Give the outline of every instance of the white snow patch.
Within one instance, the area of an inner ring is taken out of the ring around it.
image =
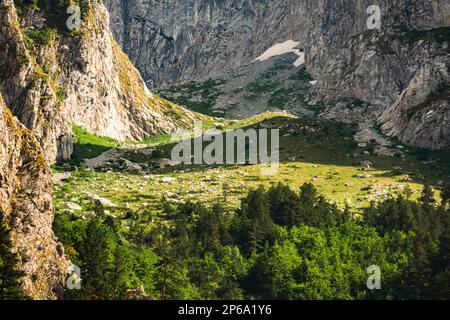
[[[305,63],[305,55],[304,53],[300,53],[299,49],[298,51],[297,49],[298,53],[296,51],[295,53],[300,57],[294,62],[294,66],[296,67],[299,67]]]
[[[316,85],[318,81],[316,80],[312,80],[314,81],[310,81],[310,83],[312,86]]]
[[[300,44],[292,40],[288,40],[282,43],[277,43],[267,50],[260,56],[255,60],[261,62],[269,59],[276,56],[282,55],[288,53],[292,53],[296,54],[299,58],[294,62],[294,67],[298,67],[305,63],[305,58],[304,53],[300,52],[300,50],[295,48]]]

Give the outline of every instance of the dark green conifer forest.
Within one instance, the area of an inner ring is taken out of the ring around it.
[[[426,186],[419,201],[412,201],[407,194],[372,204],[362,212],[354,212],[348,208],[340,209],[320,195],[312,184],[306,183],[297,191],[282,184],[274,185],[270,189],[258,188],[250,192],[241,202],[240,208],[234,212],[225,212],[222,200],[210,205],[188,202],[173,207],[164,198],[161,205],[166,219],[155,222],[151,211],[130,212],[122,221],[102,215],[101,208],[97,208],[97,217],[84,220],[72,220],[66,215],[58,215],[53,228],[67,247],[72,261],[81,267],[82,290],[67,290],[66,299],[129,299],[130,289],[142,287],[141,299],[449,299],[450,261],[449,262],[450,211],[446,188],[442,188],[442,203],[435,202],[431,188]],[[367,268],[373,265],[380,266],[382,286],[380,290],[369,290],[367,286],[368,273]]]

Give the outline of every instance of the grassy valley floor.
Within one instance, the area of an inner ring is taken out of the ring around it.
[[[138,143],[121,143],[107,138],[97,137],[78,127],[73,128],[77,139],[73,160],[54,167],[54,200],[56,212],[53,228],[71,261],[81,269],[81,290],[65,290],[66,299],[185,299],[189,300],[234,299],[387,299],[448,298],[448,237],[450,233],[449,189],[439,187],[450,182],[448,153],[409,149],[393,141],[388,151],[392,156],[378,156],[376,142],[363,144],[354,141],[355,127],[328,120],[310,118],[298,119],[283,113],[267,113],[239,121],[206,121],[203,127],[215,127],[225,135],[228,129],[245,128],[280,129],[280,165],[278,175],[261,176],[261,165],[190,165],[170,166],[170,154],[175,142],[167,135],[156,136]],[[383,271],[383,290],[368,290],[366,269],[374,264]]]
[[[240,121],[228,121],[215,125],[224,131],[231,128],[280,128],[280,166],[278,175],[261,176],[261,165],[208,166],[204,165],[180,166],[161,169],[158,165],[158,160],[169,158],[173,146],[168,135],[152,138],[139,144],[120,144],[112,140],[93,136],[79,128],[74,129],[78,139],[72,167],[73,171],[56,173],[54,199],[58,213],[75,212],[70,204],[74,203],[84,209],[89,208],[93,194],[111,201],[108,210],[113,216],[124,217],[128,211],[146,208],[159,212],[163,196],[175,204],[189,200],[206,202],[221,201],[231,210],[238,207],[240,200],[248,191],[261,185],[268,187],[279,182],[287,184],[296,191],[304,182],[312,182],[326,198],[342,207],[347,203],[354,211],[366,207],[373,200],[380,200],[409,188],[415,199],[425,183],[437,187],[449,180],[450,171],[445,152],[427,153],[393,143],[394,156],[377,156],[373,154],[374,146],[360,147],[353,139],[355,128],[338,122],[314,119],[299,119],[276,113],[267,113]],[[92,158],[111,148],[118,148],[119,158],[96,170],[86,169],[81,163],[82,158]],[[59,166],[56,171],[65,171]]]

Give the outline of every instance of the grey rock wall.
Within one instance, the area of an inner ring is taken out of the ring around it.
[[[358,0],[266,0],[232,1],[196,0],[174,1],[148,0],[106,1],[111,17],[111,27],[115,37],[141,72],[148,85],[165,88],[170,85],[192,81],[203,81],[209,78],[225,78],[243,66],[253,63],[256,58],[274,44],[290,39],[301,42],[299,47],[305,50],[307,70],[319,81],[311,92],[313,100],[327,103],[330,108],[326,114],[339,115],[335,110],[337,102],[344,100],[362,101],[372,105],[365,113],[370,118],[379,121],[387,134],[400,138],[403,142],[422,147],[437,148],[449,146],[449,141],[445,134],[448,129],[448,97],[443,96],[431,105],[414,108],[410,100],[402,102],[403,108],[395,107],[405,95],[413,81],[424,81],[422,86],[428,86],[428,80],[417,76],[426,66],[435,63],[447,64],[449,59],[450,3],[446,0],[380,0],[376,1]],[[381,30],[367,30],[367,8],[374,4],[381,7]],[[438,109],[432,126],[423,114],[431,110]],[[441,72],[439,78],[442,86],[449,82],[448,72]],[[402,111],[406,108],[416,115],[405,117]],[[407,129],[419,126],[420,130]]]

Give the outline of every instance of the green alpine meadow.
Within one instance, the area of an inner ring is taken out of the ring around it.
[[[146,309],[168,300],[167,313],[184,319],[251,316],[258,317],[278,316],[285,300],[294,303],[300,313],[302,301],[385,300],[450,300],[450,8],[447,0],[351,0],[345,1],[323,0],[192,0],[174,1],[152,0],[0,0],[0,315],[4,300],[86,300],[143,301]]]

